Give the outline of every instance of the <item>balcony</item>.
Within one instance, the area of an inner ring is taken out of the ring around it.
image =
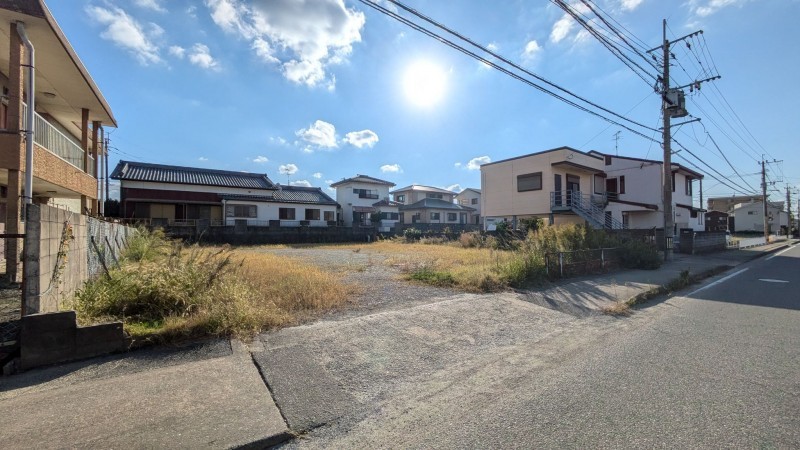
[[[55,155],[77,168],[83,172],[84,150],[37,113],[34,112],[34,126],[35,124],[34,142],[51,153]],[[23,103],[23,111],[22,128],[27,130],[27,105]],[[95,177],[94,163],[94,159],[90,154],[89,159],[89,170],[86,172]]]

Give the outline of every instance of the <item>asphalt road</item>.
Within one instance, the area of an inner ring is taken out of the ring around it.
[[[329,404],[319,403],[318,408],[345,406],[328,422],[287,446],[323,448],[377,447],[382,448],[475,448],[498,447],[521,448],[655,448],[796,448],[800,447],[800,246],[748,263],[687,293],[641,309],[630,318],[556,319],[562,324],[532,338],[519,330],[503,329],[506,342],[442,361],[434,345],[407,350],[419,354],[415,365],[429,357],[438,362],[416,376],[396,377],[380,386],[381,395],[349,394],[345,404],[332,395]],[[503,315],[513,324],[515,314],[530,320],[539,314],[508,299]],[[347,385],[347,380],[333,376],[321,390],[327,393]],[[437,324],[439,311],[430,306],[418,316]],[[388,374],[401,373],[404,367],[385,367],[391,357],[385,356],[378,362]],[[364,323],[347,333],[356,340],[373,325]],[[478,319],[479,326],[497,326],[487,307],[485,316]],[[358,383],[370,387],[375,381],[365,376]],[[399,352],[417,341],[407,341],[392,351]],[[288,350],[285,342],[274,346]]]

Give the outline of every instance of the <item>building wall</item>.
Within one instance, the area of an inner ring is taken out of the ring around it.
[[[734,209],[732,215],[734,218],[735,232],[752,231],[764,232],[763,215],[763,202],[752,202],[754,203],[742,204]],[[788,226],[788,213],[781,211],[778,207],[768,206],[768,212],[774,219],[769,222],[770,230],[774,232],[779,230],[780,226]]]
[[[456,202],[460,205],[470,207],[476,209],[472,214],[472,219],[473,223],[476,219],[480,220],[481,214],[481,194],[471,190],[464,190],[455,197]],[[477,203],[472,203],[473,199],[477,200]]]
[[[562,182],[562,190],[566,190],[566,174],[580,176],[580,190],[584,193],[595,193],[595,176],[577,168],[551,167],[552,163],[568,161],[577,164],[603,170],[604,160],[566,149],[562,149],[481,166],[481,209],[483,217],[508,217],[530,215],[547,216],[550,212],[550,195],[555,189],[554,174],[561,174]],[[517,192],[517,175],[542,172],[542,189],[537,191]],[[606,186],[597,186],[604,191]]]
[[[310,226],[327,226],[327,221],[324,220],[326,210],[330,213],[335,221],[337,205],[313,205],[293,203],[258,202],[245,200],[227,200],[224,205],[255,205],[257,209],[257,218],[237,217],[225,217],[225,225],[234,225],[237,219],[244,219],[248,221],[248,225],[267,225],[270,220],[279,220],[279,208],[291,208],[295,209],[295,218],[293,222],[297,222],[305,220],[305,214],[306,210],[316,209],[320,211],[319,220],[314,220],[310,221]]]
[[[370,207],[381,200],[389,198],[389,186],[369,183],[354,182],[350,182],[336,187],[336,200],[342,208],[342,219],[345,226],[353,226],[353,206],[366,207]],[[353,189],[365,189],[377,191],[378,199],[359,198],[358,194],[353,194]]]
[[[467,212],[439,209],[422,209],[418,210],[403,210],[403,224],[413,224],[413,216],[417,213],[421,214],[418,223],[443,223],[458,224],[462,223],[462,213],[466,216],[463,223],[469,223],[470,216]],[[439,213],[439,220],[431,219],[431,213]],[[450,219],[447,215],[448,213],[456,215],[454,220]]]

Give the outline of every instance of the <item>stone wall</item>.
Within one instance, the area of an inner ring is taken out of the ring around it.
[[[24,258],[25,289],[23,294],[25,299],[25,315],[58,311],[60,302],[71,297],[87,280],[102,273],[102,265],[99,260],[111,262],[128,241],[127,237],[136,231],[124,225],[105,222],[65,210],[44,205],[30,205],[26,210],[27,227],[26,232]],[[116,236],[118,244],[109,247],[105,242],[105,236]]]

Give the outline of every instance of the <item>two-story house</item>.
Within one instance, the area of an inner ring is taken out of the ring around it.
[[[481,209],[485,229],[491,229],[496,222],[504,221],[516,224],[518,219],[535,217],[545,219],[551,224],[583,223],[587,221],[599,228],[606,226],[604,210],[606,181],[602,156],[587,153],[568,147],[560,147],[553,149],[489,163],[481,165]],[[613,228],[620,228],[622,223],[612,222]]]
[[[480,206],[481,200],[481,190],[473,188],[466,188],[455,196],[455,202],[460,205],[469,207],[474,209],[470,223],[475,224],[482,224],[482,219]]]
[[[389,189],[395,185],[394,183],[365,175],[358,174],[354,177],[344,179],[330,185],[336,189],[336,198],[342,209],[341,222],[346,226],[377,226],[380,231],[385,232],[390,230],[399,220],[399,210],[400,204],[390,199]],[[373,219],[377,219],[378,223],[373,223]]]
[[[434,187],[414,184],[391,192],[395,201],[402,204],[399,209],[401,223],[406,224],[422,223],[461,224],[471,223],[471,217],[475,210],[474,208],[455,203],[456,192]]]
[[[303,223],[313,226],[326,226],[330,223],[335,223],[338,204],[318,187],[283,186],[275,184],[264,174],[220,170],[124,161],[120,161],[110,177],[121,181],[121,211],[122,217],[147,220],[156,225],[194,225],[204,221],[210,225],[233,225],[238,221],[243,221],[252,226],[268,226],[270,221],[280,221],[281,226],[299,226]]]
[[[754,201],[735,204],[731,210],[732,222],[732,231],[737,232],[764,232],[764,205],[763,201]],[[784,206],[784,202],[767,202],[767,225],[770,233],[785,232],[785,227],[789,226],[789,217],[787,212],[783,210]]]
[[[81,213],[99,214],[98,164],[105,153],[101,144],[103,140],[103,126],[116,126],[116,121],[105,98],[42,0],[0,1],[0,84],[2,88],[0,103],[0,210],[6,233],[22,234],[23,205],[28,202],[59,204]],[[7,273],[14,274],[18,264],[19,243],[11,239],[6,246]]]
[[[662,228],[664,223],[664,210],[662,196],[663,162],[625,156],[609,155],[594,151],[589,153],[601,157],[606,175],[606,186],[607,204],[605,208],[605,214],[622,223],[625,228],[637,229]],[[704,217],[705,210],[693,204],[693,197],[696,190],[702,190],[703,175],[677,163],[673,163],[671,172],[672,176],[672,191],[673,217],[676,235],[679,229],[705,230]]]

